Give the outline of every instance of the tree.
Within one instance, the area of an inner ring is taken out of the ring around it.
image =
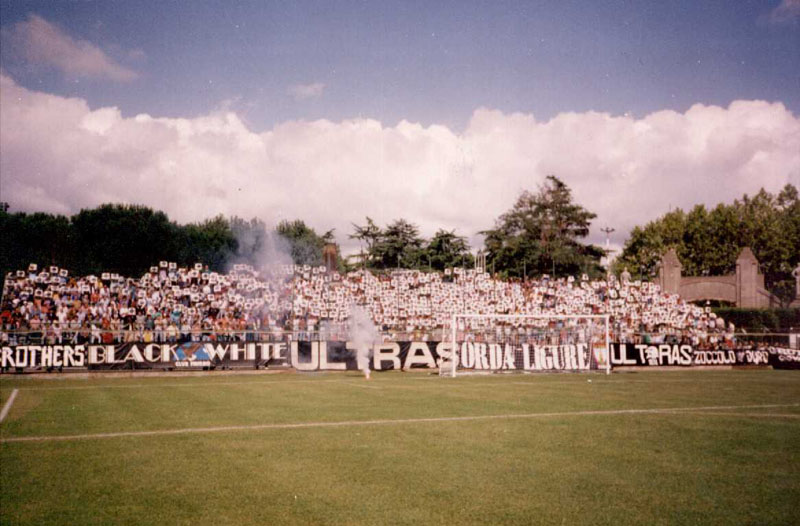
[[[683,237],[686,226],[686,215],[680,208],[667,213],[657,221],[651,222],[643,227],[634,227],[626,243],[622,253],[615,262],[613,268],[616,273],[627,267],[635,279],[651,280],[656,276],[661,255],[674,246],[680,257],[683,252],[680,242]]]
[[[703,205],[697,205],[687,214],[678,209],[633,230],[614,266],[616,273],[626,266],[635,277],[651,279],[655,276],[658,262],[662,254],[670,248],[675,248],[683,268],[683,274],[688,276],[721,275],[735,272],[736,260],[743,247],[750,247],[760,264],[760,270],[765,276],[765,286],[788,304],[794,293],[794,281],[790,273],[800,261],[800,203],[796,187],[787,184],[776,196],[762,189],[752,197],[746,195],[729,205],[719,204],[709,213]]]
[[[334,233],[335,229],[330,229],[320,236],[320,237],[324,244],[334,243],[335,242],[335,238]]]
[[[229,223],[221,214],[211,219],[207,219],[203,222],[188,224],[181,228],[177,238],[181,240],[176,260],[179,265],[188,265],[198,262],[204,263],[211,270],[221,272],[226,270],[229,260],[237,251],[238,243]]]
[[[70,218],[42,213],[29,214],[0,212],[0,268],[4,274],[10,270],[24,269],[31,261],[41,266],[54,265],[67,269],[74,275],[98,274],[104,272],[114,272],[129,276],[137,276],[162,260],[174,261],[184,266],[201,261],[214,270],[224,270],[230,257],[236,252],[237,242],[228,222],[221,216],[199,223],[182,226],[170,221],[166,214],[140,205],[105,204],[93,209],[84,209]]]
[[[178,247],[176,243],[179,227],[170,221],[166,214],[141,205],[105,204],[93,209],[84,209],[70,219],[74,244],[79,255],[75,271],[81,274],[96,274],[102,272],[116,272],[128,276],[141,274],[160,259],[175,260],[178,254]]]
[[[493,229],[483,231],[487,253],[487,264],[506,277],[520,277],[539,274],[573,275],[585,272],[595,275],[601,272],[600,259],[604,252],[598,247],[583,244],[579,240],[588,236],[591,220],[597,216],[572,201],[571,190],[557,177],[549,175],[537,193],[523,192],[510,210],[499,217]]]
[[[469,245],[464,237],[456,235],[454,231],[447,231],[440,228],[434,235],[428,243],[425,250],[425,255],[428,265],[433,269],[442,271],[446,268],[450,268],[459,266],[470,267],[474,265],[474,259],[471,255]]]
[[[350,235],[349,238],[358,240],[366,243],[367,247],[367,252],[371,251],[373,246],[377,243],[381,236],[382,232],[380,228],[375,224],[371,218],[367,216],[366,219],[366,225],[360,226],[353,223],[354,230],[354,234]]]
[[[313,229],[309,227],[301,220],[296,220],[292,221],[284,220],[277,225],[276,230],[277,234],[288,242],[290,254],[293,262],[298,265],[322,265],[322,251],[326,241],[323,237],[318,235]],[[332,238],[332,231],[326,233],[327,238]]]
[[[163,260],[176,262],[181,267],[203,262],[210,270],[224,272],[234,262],[248,263],[258,267],[271,263],[285,263],[287,252],[296,264],[322,265],[322,247],[335,239],[332,229],[320,236],[302,221],[284,221],[273,230],[267,230],[265,223],[256,217],[248,221],[235,216],[227,219],[221,215],[200,222],[181,225],[171,221],[166,214],[141,205],[105,204],[93,209],[84,209],[70,218],[42,213],[10,213],[0,209],[0,269],[3,279],[8,271],[24,269],[32,262],[41,266],[54,265],[67,269],[74,275],[98,274],[104,272],[113,272],[128,276],[140,275]]]
[[[388,225],[381,233],[377,240],[372,246],[369,253],[369,265],[374,268],[384,269],[391,268],[420,268],[423,258],[423,251],[424,239],[420,237],[417,226],[401,218]]]
[[[65,268],[73,268],[76,255],[75,247],[72,241],[72,233],[69,219],[65,216],[40,213],[29,214],[23,213],[8,213],[0,208],[0,279],[4,280],[7,272],[28,268],[28,263],[37,263],[42,267],[48,265],[55,265]]]

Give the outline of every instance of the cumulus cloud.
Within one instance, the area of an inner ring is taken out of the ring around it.
[[[298,101],[320,97],[323,93],[325,87],[324,83],[315,82],[317,83],[303,84],[298,84],[290,86],[287,90],[288,94]]]
[[[41,210],[64,213],[106,202],[141,203],[167,212],[173,219],[183,222],[203,219],[220,213],[248,218],[258,216],[269,222],[300,217],[320,232],[333,228],[346,249],[354,248],[346,236],[368,215],[381,224],[402,217],[417,223],[428,237],[438,228],[455,229],[476,244],[478,231],[491,227],[499,215],[510,208],[521,190],[535,190],[547,174],[559,175],[572,189],[577,202],[598,214],[590,240],[603,243],[602,226],[615,227],[612,243],[622,243],[633,226],[649,221],[673,208],[730,201],[762,187],[775,192],[788,182],[800,186],[800,120],[780,103],[736,100],[727,107],[696,105],[685,112],[661,111],[638,118],[597,113],[564,113],[543,122],[528,114],[508,114],[488,109],[476,110],[463,134],[438,125],[429,126],[403,121],[391,127],[371,119],[300,121],[288,121],[262,133],[249,129],[235,113],[224,109],[197,118],[159,118],[144,114],[127,119],[114,107],[91,109],[84,100],[57,96],[25,89],[6,76],[0,76],[0,168],[2,196],[14,210]]]
[[[766,12],[759,16],[757,22],[762,25],[783,26],[789,26],[796,25],[798,20],[800,20],[800,0],[781,0],[781,3],[776,6],[771,10]]]
[[[127,54],[130,59],[137,62],[142,62],[147,60],[147,55],[142,49],[136,48],[136,49],[129,50]]]
[[[4,35],[4,43],[12,48],[31,63],[40,64],[52,67],[70,76],[80,76],[104,79],[121,82],[131,81],[139,77],[136,72],[117,63],[98,47],[88,41],[74,38],[55,25],[35,14],[31,14],[26,21],[19,22],[10,28]]]
[[[800,0],[782,0],[780,4],[773,9],[766,18],[766,21],[771,24],[781,25],[792,24],[796,24],[799,19],[800,21]]]

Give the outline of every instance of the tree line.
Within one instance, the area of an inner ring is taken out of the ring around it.
[[[786,303],[792,300],[795,292],[795,281],[791,273],[800,261],[800,201],[796,186],[787,183],[779,193],[772,194],[762,189],[753,197],[746,195],[730,204],[720,204],[709,210],[703,205],[697,205],[688,212],[676,209],[646,224],[633,229],[613,267],[618,272],[626,267],[635,278],[652,279],[658,274],[657,266],[662,254],[670,248],[675,248],[685,276],[723,275],[735,272],[736,259],[743,247],[750,247],[760,264],[760,271],[765,275],[765,286]]]
[[[71,217],[42,213],[11,213],[0,208],[0,270],[4,279],[7,272],[26,268],[31,261],[44,266],[54,265],[67,269],[75,276],[113,272],[128,276],[139,276],[162,260],[173,261],[184,267],[200,261],[211,270],[224,271],[233,262],[257,264],[259,258],[268,257],[267,243],[276,245],[275,252],[283,251],[300,263],[320,264],[322,248],[328,238],[319,235],[301,221],[282,221],[272,231],[258,218],[247,221],[237,217],[226,218],[221,215],[199,222],[182,225],[170,220],[165,213],[140,205],[105,204],[95,208],[82,210]]]
[[[558,178],[550,175],[536,192],[523,192],[511,208],[496,219],[494,227],[480,232],[486,239],[482,250],[487,270],[503,278],[522,278],[547,274],[564,276],[585,273],[595,277],[603,273],[600,261],[604,253],[602,249],[581,241],[588,235],[591,221],[596,215],[573,201],[570,188]],[[440,270],[451,267],[473,267],[475,258],[465,237],[443,229],[438,230],[429,241],[421,237],[416,226],[403,219],[399,219],[381,228],[368,216],[364,225],[353,225],[354,233],[349,237],[359,240],[364,248],[362,264],[373,269],[383,269],[395,267]]]
[[[77,275],[113,272],[136,277],[161,260],[175,261],[183,267],[200,261],[214,271],[224,271],[233,263],[248,263],[257,266],[266,261],[316,265],[322,264],[323,247],[335,239],[333,229],[320,234],[300,219],[285,220],[270,228],[261,219],[217,216],[197,223],[177,224],[164,213],[139,205],[105,204],[93,209],[85,209],[70,217],[43,213],[9,213],[6,207],[0,207],[0,268],[3,278],[8,271],[24,268],[31,262],[65,268]],[[699,204],[687,213],[678,208],[645,225],[635,227],[611,270],[618,274],[626,267],[635,278],[652,279],[657,275],[657,262],[665,251],[674,246],[687,276],[726,274],[735,270],[735,259],[745,245],[752,248],[761,265],[769,289],[788,302],[794,295],[794,280],[791,273],[800,261],[800,201],[796,187],[787,184],[776,196],[762,190],[753,197],[745,195],[731,205],[721,204],[710,210]],[[605,250],[585,241],[595,214],[574,201],[569,186],[551,174],[535,192],[523,191],[510,209],[499,216],[491,228],[481,231],[485,241],[481,251],[487,270],[503,279],[587,274],[594,278],[606,273],[600,262]],[[360,242],[360,253],[347,261],[336,255],[339,270],[362,267],[377,271],[400,268],[441,271],[453,267],[474,267],[476,260],[466,237],[451,230],[439,229],[429,240],[420,235],[418,226],[401,217],[382,227],[366,216],[364,224],[353,224],[349,238]]]
[[[31,262],[65,268],[78,275],[114,272],[130,276],[139,275],[161,260],[175,261],[181,266],[202,262],[212,270],[223,271],[232,263],[258,264],[265,261],[317,265],[321,264],[323,247],[334,240],[334,230],[319,234],[300,219],[283,221],[271,229],[261,220],[219,216],[199,222],[182,225],[170,220],[166,214],[141,205],[105,204],[95,208],[82,210],[71,217],[41,213],[11,213],[0,207],[0,270],[4,277],[7,271],[24,268]],[[590,222],[594,215],[572,201],[570,190],[557,177],[549,176],[537,193],[524,192],[512,209],[499,217],[493,229],[482,232],[487,238],[485,252],[487,267],[505,278],[531,276],[546,272],[565,274],[583,271],[600,272],[599,261],[603,251],[578,241],[588,234]],[[378,271],[394,268],[438,270],[454,267],[474,267],[475,259],[467,239],[453,230],[439,229],[429,240],[420,235],[418,226],[401,217],[381,227],[368,217],[364,225],[354,225],[349,238],[361,242],[361,253],[348,262],[339,257],[337,263],[341,270],[361,266]]]

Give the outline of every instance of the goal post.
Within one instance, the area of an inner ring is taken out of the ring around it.
[[[611,374],[609,318],[608,314],[588,315],[502,315],[456,314],[451,317],[449,326],[443,330],[443,340],[449,340],[449,353],[440,363],[439,375],[455,377],[457,372],[556,371],[604,371]]]

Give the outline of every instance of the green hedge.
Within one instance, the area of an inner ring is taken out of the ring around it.
[[[795,331],[800,330],[800,308],[782,309],[750,309],[730,307],[718,307],[711,310],[726,321],[734,323],[737,331],[744,330],[751,332],[788,332],[791,328]]]

